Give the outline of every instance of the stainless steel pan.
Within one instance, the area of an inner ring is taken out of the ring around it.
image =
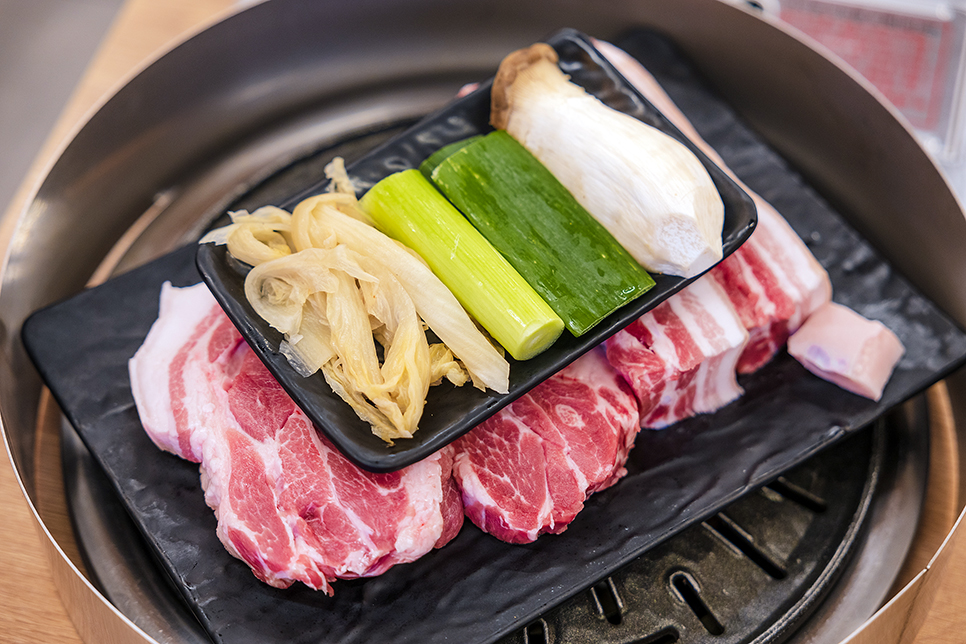
[[[12,236],[0,284],[0,319],[3,325],[3,360],[0,369],[0,412],[7,446],[32,504],[36,505],[35,460],[41,385],[19,342],[19,328],[30,311],[80,290],[101,266],[99,276],[131,268],[188,240],[239,191],[292,160],[345,134],[422,114],[444,103],[462,83],[487,77],[505,53],[568,25],[607,40],[632,26],[650,25],[672,36],[726,99],[908,276],[952,316],[966,326],[966,219],[944,177],[901,119],[866,83],[786,30],[749,9],[715,0],[417,0],[377,1],[269,0],[233,15],[170,51],[120,89],[84,126],[56,162],[24,210]],[[66,468],[81,545],[102,590],[86,582],[51,539],[49,548],[57,582],[83,636],[90,641],[184,641],[198,632],[182,609],[162,598],[147,553],[131,542],[130,527],[116,516],[109,489],[84,459],[82,447],[68,443]],[[966,388],[955,377],[948,382],[956,409],[966,406]]]

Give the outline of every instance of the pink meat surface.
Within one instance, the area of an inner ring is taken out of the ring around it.
[[[827,275],[798,236],[772,208],[758,205],[759,223],[751,237],[734,253],[710,271],[710,275],[721,285],[749,333],[750,339],[737,364],[738,373],[751,373],[766,365],[785,344],[789,336],[819,307],[830,300],[831,288]]]
[[[904,353],[904,348],[897,336],[880,322],[867,319],[845,306],[830,302],[815,312],[788,341],[788,352],[812,373],[849,391],[874,400],[879,400],[896,364]]]
[[[582,508],[588,496],[613,484],[627,473],[624,466],[638,429],[637,403],[618,373],[609,366],[600,349],[594,349],[511,404],[455,442],[454,476],[459,484],[467,517],[485,532],[510,543],[531,543],[542,533],[561,533]]]
[[[766,364],[784,345],[788,338],[811,314],[831,298],[831,284],[827,274],[792,228],[770,204],[745,186],[730,171],[715,150],[705,142],[651,74],[635,59],[610,43],[595,41],[598,48],[633,85],[720,167],[731,175],[754,200],[759,216],[758,226],[748,241],[709,273],[721,285],[749,333],[749,341],[738,361],[738,373],[751,373]]]
[[[331,581],[382,574],[395,564],[410,562],[454,538],[463,521],[460,497],[452,477],[452,449],[446,449],[397,473],[375,474],[360,469],[347,460],[322,437],[249,348],[203,284],[181,290],[167,284],[162,288],[160,316],[130,364],[132,391],[144,428],[158,447],[199,463],[206,501],[218,518],[217,534],[230,553],[246,562],[260,580],[282,589],[297,581],[332,594]]]
[[[607,359],[630,384],[640,404],[641,427],[661,428],[695,414],[713,412],[743,394],[736,380],[736,364],[748,340],[748,334],[723,291],[716,281],[704,276],[636,320],[605,342]]]

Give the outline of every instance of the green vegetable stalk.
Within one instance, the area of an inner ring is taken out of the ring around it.
[[[653,279],[607,230],[582,207],[571,194],[536,158],[505,131],[499,130],[456,147],[444,159],[432,157],[433,167],[424,164],[423,170],[443,193],[530,284],[563,320],[569,330],[576,336],[583,334],[611,313],[654,286]]]
[[[360,201],[360,205],[372,218],[378,229],[418,253],[467,310],[511,356],[519,360],[529,359],[549,347],[562,334],[563,322],[520,275],[440,193],[416,170],[407,170],[390,175],[371,188]]]

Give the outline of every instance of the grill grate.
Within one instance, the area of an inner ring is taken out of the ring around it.
[[[763,488],[748,493],[722,511],[680,533],[522,629],[502,639],[499,644],[617,644],[772,643],[784,640],[817,605],[848,562],[848,555],[858,541],[884,464],[890,419],[818,455]]]

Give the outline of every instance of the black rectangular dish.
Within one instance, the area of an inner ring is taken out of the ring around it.
[[[552,347],[528,361],[510,361],[509,393],[503,395],[444,384],[431,388],[426,401],[426,411],[413,438],[398,440],[391,447],[372,433],[368,425],[330,388],[320,371],[306,379],[297,372],[278,349],[283,337],[256,313],[244,295],[244,281],[248,268],[230,260],[225,247],[206,243],[198,248],[197,263],[202,276],[222,307],[267,368],[310,419],[349,458],[362,468],[377,472],[397,470],[425,458],[463,434],[697,278],[686,279],[667,275],[654,275],[656,286],[615,312],[579,338],[565,332]],[[687,144],[706,167],[724,202],[723,253],[727,257],[749,237],[757,222],[754,202],[614,69],[580,33],[568,30],[548,39],[560,55],[560,64],[575,82],[613,108],[632,115]],[[367,189],[393,172],[416,167],[440,147],[490,130],[490,83],[486,83],[350,165],[347,169],[360,198]],[[299,191],[280,205],[289,210],[302,199],[325,190],[325,181]]]
[[[663,37],[641,30],[616,43],[643,62],[698,129],[742,180],[781,211],[829,272],[836,300],[884,323],[898,335],[907,349],[879,403],[857,397],[811,375],[784,351],[759,372],[739,379],[746,395],[716,413],[689,419],[662,431],[643,431],[627,463],[628,475],[615,486],[593,496],[566,531],[523,546],[506,545],[467,524],[453,542],[411,564],[397,566],[377,578],[336,582],[334,597],[299,586],[280,591],[257,581],[244,563],[230,556],[215,536],[215,517],[205,504],[197,466],[156,449],[142,429],[131,396],[126,365],[157,316],[160,285],[167,279],[180,286],[199,282],[193,245],[33,315],[23,327],[23,342],[59,404],[105,472],[177,589],[214,641],[239,644],[273,642],[462,642],[493,642],[617,569],[652,547],[861,428],[961,365],[966,357],[966,334],[900,275],[716,96]]]

